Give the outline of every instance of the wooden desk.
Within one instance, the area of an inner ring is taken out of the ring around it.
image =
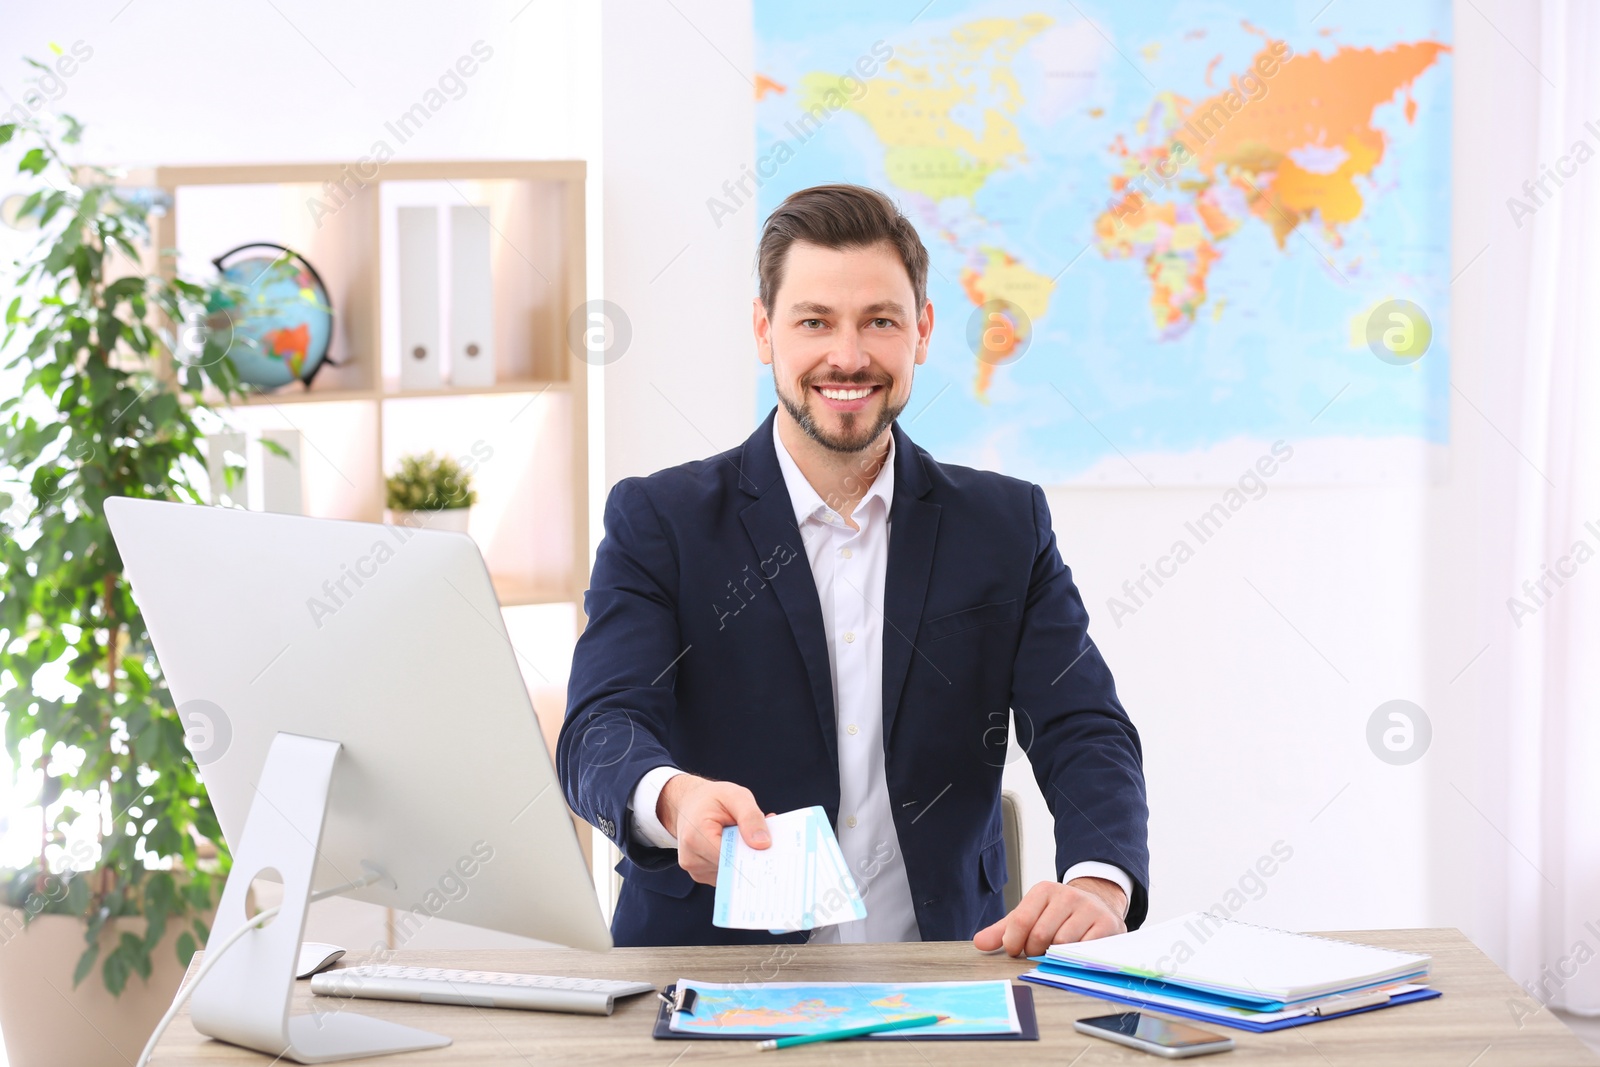
[[[771,1066],[815,1064],[912,1064],[1033,1063],[1083,1067],[1105,1064],[1154,1065],[1165,1061],[1076,1033],[1072,1020],[1119,1009],[1109,1003],[1034,985],[1042,1040],[1006,1043],[853,1041],[758,1054],[746,1041],[656,1041],[650,1035],[658,1001],[649,994],[621,1001],[611,1017],[451,1007],[368,1000],[340,1002],[311,996],[307,982],[300,982],[293,1012],[343,1003],[348,1009],[450,1035],[456,1042],[449,1048],[360,1061],[395,1065],[584,1064],[628,1063],[640,1067],[744,1061]],[[1265,1035],[1212,1027],[1235,1038],[1237,1049],[1207,1064],[1426,1065],[1481,1067],[1600,1064],[1597,1057],[1455,929],[1343,932],[1334,936],[1433,955],[1433,983],[1443,998]],[[390,963],[646,980],[661,986],[684,976],[708,981],[895,980],[970,980],[1014,977],[1028,968],[1019,960],[981,955],[964,942],[853,946],[795,946],[786,963],[782,948],[619,949],[607,954],[572,951],[400,952]],[[176,1019],[153,1058],[152,1065],[269,1064],[272,1058],[204,1038],[193,1029],[186,1012]]]

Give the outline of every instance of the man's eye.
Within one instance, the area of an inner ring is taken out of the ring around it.
[[[886,318],[880,317],[872,320],[872,325],[881,328],[894,328],[898,325],[894,320]]]
[[[799,321],[801,326],[808,329],[819,327],[823,325],[822,320],[815,318],[811,318]]]

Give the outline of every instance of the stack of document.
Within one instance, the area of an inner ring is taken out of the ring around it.
[[[1441,995],[1427,986],[1431,957],[1251,925],[1200,911],[1136,931],[1093,941],[1052,946],[1023,979],[1108,999],[1249,1030],[1267,1031]]]
[[[866,909],[823,807],[816,806],[769,817],[766,823],[772,840],[769,848],[758,850],[746,845],[737,826],[726,827],[723,832],[712,920],[718,927],[788,933],[865,918]]]

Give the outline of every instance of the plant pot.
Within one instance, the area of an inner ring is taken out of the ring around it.
[[[75,990],[71,978],[84,946],[85,922],[77,916],[42,914],[24,927],[22,909],[0,907],[0,1023],[10,1067],[100,1067],[124,1067],[136,1061],[153,1029],[174,998],[184,973],[176,958],[176,939],[189,924],[173,921],[152,955],[152,972],[148,982],[133,974],[118,998],[106,990],[98,964]],[[102,934],[101,960],[125,931],[143,938],[147,925],[142,917],[117,918]]]
[[[413,527],[467,533],[471,507],[429,511],[389,510],[393,524]]]

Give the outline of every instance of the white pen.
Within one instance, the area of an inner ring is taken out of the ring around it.
[[[1387,1004],[1391,998],[1388,992],[1380,991],[1363,996],[1355,996],[1328,1001],[1311,1009],[1310,1014],[1319,1016],[1340,1014],[1366,1007]]]

